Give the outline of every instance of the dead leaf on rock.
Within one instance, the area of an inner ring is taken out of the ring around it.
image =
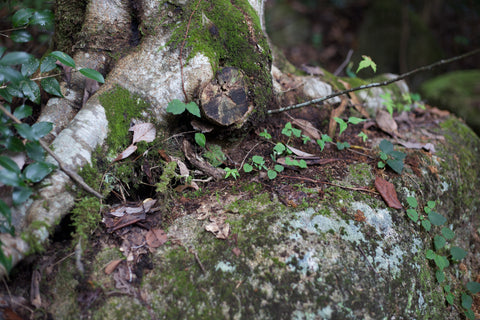
[[[389,207],[397,209],[402,209],[402,205],[398,199],[397,194],[395,188],[393,184],[378,176],[375,180],[375,187]]]
[[[141,123],[135,125],[129,129],[129,131],[133,131],[134,134],[132,143],[134,144],[141,141],[150,142],[151,142],[155,139],[156,131],[155,126],[151,123]]]
[[[226,217],[223,216],[219,217],[214,217],[210,216],[209,219],[210,223],[209,223],[205,226],[205,230],[212,233],[219,239],[224,239],[224,240],[228,238],[230,232],[230,228],[229,224],[225,222],[226,218]]]
[[[383,110],[379,110],[376,115],[376,122],[378,127],[383,131],[393,136],[394,136],[398,135],[397,128],[398,130],[398,126],[396,122],[393,118],[388,111]]]
[[[305,152],[301,150],[295,148],[288,145],[287,144],[287,148],[294,154],[298,156],[299,157],[304,158],[315,157],[315,155],[308,153]]]
[[[168,239],[167,235],[164,230],[160,229],[152,229],[148,231],[146,235],[146,239],[147,245],[151,247],[151,248],[155,248],[159,247],[164,244],[167,240]]]
[[[114,162],[121,160],[122,160],[128,157],[132,154],[137,150],[137,146],[136,146],[132,144],[128,147],[116,157],[113,161]]]
[[[398,140],[398,143],[403,146],[410,149],[423,149],[426,151],[433,153],[435,153],[435,147],[432,143],[428,143],[424,144],[420,143],[406,141],[402,141]]]
[[[104,272],[108,275],[112,273],[124,259],[117,259],[108,263],[106,267],[105,268]]]

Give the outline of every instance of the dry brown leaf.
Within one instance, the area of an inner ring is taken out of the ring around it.
[[[168,239],[167,235],[164,230],[160,229],[152,229],[147,232],[146,237],[146,241],[148,246],[152,248],[156,248],[159,247],[165,243]]]
[[[315,157],[315,155],[308,153],[302,151],[293,147],[287,145],[287,148],[294,154],[298,156],[299,157],[306,158],[311,157]]]
[[[189,170],[185,164],[185,163],[180,160],[179,158],[172,156],[171,155],[171,160],[177,162],[178,168],[179,166],[180,174],[183,177],[188,177],[190,172],[189,171]]]
[[[36,308],[40,308],[42,304],[42,301],[40,293],[40,288],[41,274],[39,270],[34,270],[32,274],[31,284],[30,291],[30,300],[31,304],[35,306]]]
[[[113,160],[113,162],[121,160],[126,158],[136,151],[138,147],[133,144],[128,147]]]
[[[212,233],[219,239],[227,239],[229,235],[230,231],[230,227],[228,223],[225,223],[226,217],[214,217],[210,216],[212,217],[209,217],[210,224],[209,222],[206,226],[205,224],[205,230]]]
[[[171,160],[171,157],[167,154],[165,150],[161,149],[159,150],[158,151],[158,152],[162,158],[163,159],[168,162],[172,161]]]
[[[155,138],[156,134],[156,130],[154,125],[151,123],[141,123],[135,125],[129,129],[129,131],[133,131],[134,135],[133,136],[133,141],[132,143],[134,144],[141,141],[152,142]]]
[[[329,136],[333,138],[335,136],[336,126],[337,128],[337,123],[334,119],[335,117],[339,117],[342,115],[346,108],[348,101],[345,97],[341,97],[341,102],[340,106],[335,109],[333,109],[330,116],[329,127],[328,132]]]
[[[365,218],[364,212],[360,211],[362,210],[357,210],[357,211],[354,216],[355,221],[361,222],[365,222],[366,220],[366,216]]]
[[[107,275],[111,274],[124,259],[117,259],[108,263],[104,271]]]
[[[379,110],[376,115],[376,122],[378,127],[383,131],[393,136],[394,136],[398,135],[397,128],[398,130],[398,126],[396,122],[392,117],[388,111],[383,110]]]
[[[232,249],[232,251],[235,255],[236,256],[238,257],[241,253],[241,250],[237,247],[236,247]]]
[[[302,119],[298,119],[292,118],[292,123],[296,125],[302,129],[303,133],[304,134],[310,138],[315,141],[321,139],[320,133],[319,132],[312,123],[306,120]]]
[[[396,209],[402,209],[402,205],[398,199],[397,194],[395,188],[393,184],[378,176],[375,180],[375,187],[389,207]]]

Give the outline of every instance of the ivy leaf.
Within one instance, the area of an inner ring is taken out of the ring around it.
[[[271,169],[267,171],[267,175],[271,181],[272,180],[275,179],[277,176],[277,172],[275,170],[271,170]]]
[[[417,222],[418,220],[418,214],[416,210],[409,208],[411,209],[407,209],[407,214],[410,219],[414,222]]]
[[[78,70],[81,74],[88,78],[92,79],[100,83],[104,83],[105,82],[104,78],[102,74],[96,70],[88,68],[82,68]]]
[[[74,60],[67,54],[63,52],[59,51],[54,51],[50,53],[50,57],[51,56],[55,58],[65,65],[70,67],[73,68],[76,66]]]
[[[63,97],[63,95],[61,91],[60,86],[58,82],[55,78],[46,78],[41,80],[41,85],[42,87],[45,91],[46,92],[56,96]]]
[[[394,149],[393,144],[389,141],[385,139],[383,139],[380,143],[379,147],[381,150],[382,151],[387,154],[391,153]]]
[[[374,72],[376,72],[376,64],[369,56],[363,55],[362,56],[363,60],[359,63],[359,66],[356,72],[357,73],[361,70],[366,68],[371,67]]]
[[[445,238],[441,236],[437,235],[435,235],[434,238],[434,244],[435,248],[437,251],[445,246],[446,242]]]
[[[399,160],[388,159],[387,161],[387,165],[391,167],[390,168],[396,172],[396,173],[401,174],[403,170],[404,166],[404,165],[403,161]]]
[[[431,230],[431,224],[429,220],[422,220],[422,222],[421,223],[423,227],[427,232]]]
[[[452,248],[451,246],[450,252],[452,256],[452,259],[458,261],[462,260],[467,254],[467,252],[463,249],[459,247],[455,246],[453,246]]]
[[[454,238],[455,234],[450,228],[444,227],[443,227],[441,231],[442,235],[448,240],[450,240]]]
[[[433,211],[428,214],[428,218],[433,225],[439,226],[445,224],[447,220],[446,219],[445,217]]]
[[[248,173],[252,171],[253,169],[253,168],[250,164],[246,163],[243,165],[243,169],[245,173]]]
[[[445,279],[445,275],[443,271],[437,270],[436,273],[436,278],[439,283],[442,283]]]
[[[198,106],[195,102],[191,102],[187,104],[185,106],[187,110],[188,111],[192,114],[200,118],[201,117],[200,110]]]
[[[415,197],[407,197],[407,202],[411,208],[416,208],[418,205],[418,203]]]
[[[184,112],[186,108],[186,104],[181,101],[177,99],[174,99],[168,103],[167,107],[166,112],[172,113],[172,114],[176,115],[180,114]]]
[[[468,282],[466,286],[469,291],[473,294],[480,292],[480,283],[476,282]]]
[[[455,304],[454,303],[454,295],[451,292],[447,293],[447,294],[445,298],[447,302],[451,305]]]
[[[426,258],[430,260],[434,259],[436,255],[436,253],[432,250],[430,249],[426,251]]]
[[[443,256],[439,255],[435,255],[434,260],[435,263],[440,270],[442,270],[447,267],[449,266],[449,261]]]
[[[463,308],[467,309],[471,309],[471,308],[473,301],[472,297],[470,295],[463,293],[462,292],[461,299],[461,303]]]

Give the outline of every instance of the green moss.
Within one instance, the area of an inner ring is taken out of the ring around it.
[[[75,228],[75,233],[78,238],[86,240],[98,226],[101,220],[101,216],[100,212],[101,208],[101,204],[99,199],[95,197],[86,197],[77,202],[75,206],[72,211],[73,216],[72,217],[72,224]]]
[[[251,81],[249,86],[256,106],[256,110],[262,117],[265,108],[271,100],[273,94],[270,70],[271,58],[268,43],[261,28],[259,18],[247,1],[210,0],[201,2],[193,15],[197,2],[190,2],[182,7],[184,17],[192,17],[191,22],[186,18],[181,19],[168,44],[178,48],[184,40],[188,23],[189,27],[185,47],[191,49],[188,58],[192,57],[199,51],[209,58],[214,72],[225,66],[231,66],[243,70]]]
[[[132,119],[141,119],[145,117],[141,114],[149,109],[149,104],[137,96],[132,94],[127,90],[118,86],[113,89],[103,94],[98,98],[105,110],[109,126],[109,131],[106,142],[109,157],[116,157],[116,155],[124,150],[131,142],[131,135],[128,130],[129,130]]]
[[[171,161],[164,166],[164,170],[161,176],[160,175],[160,180],[161,181],[156,184],[156,192],[162,193],[166,193],[168,190],[168,186],[169,186],[172,179],[178,175],[175,172],[176,166],[177,168],[177,164],[175,161]]]

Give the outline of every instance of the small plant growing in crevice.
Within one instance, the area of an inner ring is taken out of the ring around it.
[[[457,263],[464,258],[468,254],[465,250],[457,246],[452,246],[448,243],[455,238],[455,233],[451,228],[444,226],[448,220],[442,215],[433,210],[436,205],[436,201],[428,201],[426,206],[423,208],[424,214],[419,214],[417,210],[418,206],[417,200],[413,197],[407,197],[408,208],[407,215],[414,223],[419,224],[428,232],[437,231],[433,238],[433,249],[427,249],[425,254],[427,259],[432,260],[436,267],[435,277],[438,283],[442,285],[446,301],[451,305],[455,305],[455,298],[456,292],[452,291],[452,287],[448,284],[442,284],[446,282],[446,276],[444,270],[452,264]],[[461,305],[467,318],[472,320],[476,319],[471,307],[473,300],[471,295],[480,292],[480,283],[471,281],[467,283],[466,288],[461,292],[460,297]]]
[[[381,151],[379,155],[381,160],[377,164],[379,168],[383,169],[387,165],[398,174],[402,173],[404,166],[404,161],[406,154],[402,152],[394,150],[394,146],[389,140],[383,139],[380,143],[379,147]]]

